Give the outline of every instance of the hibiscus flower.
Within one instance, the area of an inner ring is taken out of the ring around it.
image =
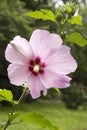
[[[62,40],[60,36],[58,35],[45,30],[40,30],[36,29],[32,34],[29,41],[28,41],[20,36],[16,36],[7,46],[5,53],[5,56],[8,61],[12,63],[8,66],[7,72],[8,70],[8,76],[12,84],[19,86],[25,83],[26,83],[30,91],[32,98],[38,98],[41,94],[42,91],[44,96],[45,95],[47,94],[47,89],[56,87],[61,88],[65,88],[69,86],[70,86],[70,82],[71,78],[66,75],[68,74],[75,71],[77,67],[77,64],[75,60],[70,53],[70,49],[68,46],[62,45]]]

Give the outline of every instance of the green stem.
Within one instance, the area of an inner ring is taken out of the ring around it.
[[[20,123],[20,120],[19,122],[15,122],[8,124],[11,125],[12,125]]]
[[[69,20],[71,16],[68,16],[64,21],[64,23],[62,24],[60,24],[59,34],[61,35],[61,32],[62,34],[65,30],[66,26],[64,25],[66,25],[68,20]]]
[[[17,106],[22,100],[26,92],[27,88],[25,88],[22,94],[17,103],[15,103],[13,108],[10,114],[10,115],[14,115],[13,114]],[[10,119],[8,119],[3,129],[1,130],[6,130],[7,128],[10,124]]]

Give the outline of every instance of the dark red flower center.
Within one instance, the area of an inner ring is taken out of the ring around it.
[[[34,60],[30,60],[29,65],[29,69],[34,75],[43,74],[44,73],[44,69],[46,65],[44,64],[46,63],[42,63],[40,58],[38,57]]]

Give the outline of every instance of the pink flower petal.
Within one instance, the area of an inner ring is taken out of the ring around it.
[[[31,73],[28,69],[28,66],[27,65],[19,64],[10,64],[7,70],[8,70],[8,76],[10,80],[11,83],[15,85],[19,85],[18,86],[23,84],[27,81],[28,77],[32,74]]]
[[[30,46],[28,41],[26,39],[19,37],[21,36],[17,36],[13,39],[14,40],[10,42],[12,43],[8,44],[8,45],[5,52],[5,56],[8,61],[14,63],[18,63],[23,62],[21,63],[25,62],[29,62],[29,58],[33,57],[33,54],[31,46]]]
[[[49,70],[47,70],[46,69],[45,74],[39,76],[42,83],[47,89],[56,87],[61,88],[65,88],[69,86],[70,84],[71,77],[70,79],[68,76],[64,75],[60,75],[53,72]]]
[[[77,66],[77,64],[75,60],[70,53],[70,48],[66,46],[62,45],[61,46],[58,51],[58,52],[55,53],[51,53],[45,60],[46,62],[46,66],[47,64],[46,68],[49,69],[54,72],[58,74],[65,74],[63,75],[68,74],[71,72],[74,72],[76,70]]]
[[[55,85],[59,88],[66,88],[70,86],[70,84],[71,78],[65,75],[58,75],[58,77],[55,81]]]
[[[55,48],[59,48],[62,43],[62,40],[59,35],[50,33],[48,31],[44,30],[35,30],[32,35],[30,39],[30,44],[33,50],[36,57],[39,56],[42,58],[46,58],[45,57],[51,49]]]
[[[41,91],[43,91],[43,95],[46,95],[47,94],[47,90],[43,85],[40,80],[38,76],[31,75],[33,76],[30,76],[27,82],[30,92],[32,96],[32,98],[36,98],[40,97],[41,93],[40,95]]]

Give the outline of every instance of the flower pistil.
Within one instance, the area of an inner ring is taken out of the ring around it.
[[[30,60],[29,65],[29,69],[34,75],[43,74],[44,73],[44,69],[46,65],[44,64],[46,63],[42,63],[40,58],[38,57],[34,60]]]

